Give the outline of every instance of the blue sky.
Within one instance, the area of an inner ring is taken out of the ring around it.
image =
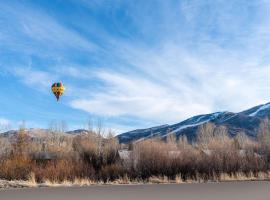
[[[71,129],[84,127],[89,118],[102,120],[105,126],[119,133],[129,130],[167,123],[175,123],[193,115],[218,111],[240,111],[255,105],[270,101],[270,2],[265,0],[157,0],[153,1],[137,0],[47,0],[19,1],[0,1],[0,123],[3,127],[8,124],[13,128],[17,128],[22,121],[26,121],[26,126],[47,128],[52,121],[65,121]],[[66,93],[58,104],[50,90],[51,83],[61,81],[66,85]]]

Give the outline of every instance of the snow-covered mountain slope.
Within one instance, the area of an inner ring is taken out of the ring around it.
[[[24,129],[26,130],[24,131],[29,137],[34,138],[40,138],[45,137],[50,134],[50,131],[47,129],[37,129],[32,128],[28,129]],[[1,137],[8,137],[10,138],[15,136],[21,131],[17,130],[11,130],[0,134]]]
[[[178,137],[182,135],[186,135],[189,140],[195,139],[198,127],[203,124],[209,122],[215,123],[217,125],[222,125],[227,127],[230,134],[232,136],[236,135],[238,132],[243,131],[248,135],[252,137],[256,137],[256,130],[259,126],[262,119],[266,118],[270,118],[270,103],[266,104],[257,106],[244,111],[238,113],[226,112],[219,112],[195,116],[176,124],[170,125],[167,124],[159,126],[149,128],[145,129],[140,129],[124,133],[117,136],[121,144],[122,143],[127,143],[133,141],[142,140],[157,136],[162,138],[166,137],[170,133],[174,133]],[[50,136],[52,133],[49,129],[27,129],[26,131],[28,135],[32,138],[38,138]],[[72,136],[76,135],[85,134],[87,131],[83,129],[77,129],[79,130],[69,131],[65,133],[60,133],[66,136]],[[18,130],[12,130],[4,133],[0,133],[0,137],[7,137],[11,138],[18,134]]]
[[[266,104],[260,105],[247,110],[242,112],[242,114],[248,115],[252,117],[270,117],[270,103],[268,103]]]
[[[215,123],[217,125],[222,125],[227,127],[230,134],[232,136],[236,135],[238,132],[243,131],[248,135],[252,137],[256,137],[256,131],[262,119],[266,118],[270,118],[270,103],[265,104],[257,106],[241,112],[240,113],[224,112],[218,112],[214,113],[195,116],[176,124],[170,125],[164,125],[151,128],[143,129],[136,130],[125,133],[118,135],[118,138],[121,143],[127,143],[133,141],[147,139],[156,136],[163,138],[169,133],[174,133],[178,137],[182,135],[185,135],[191,140],[195,138],[198,127],[203,124],[209,122]]]
[[[31,128],[29,129],[25,129],[25,133],[31,138],[40,138],[49,137],[53,135],[54,134],[51,130],[47,129],[43,129]],[[87,132],[87,131],[83,129],[77,129],[77,130],[65,132],[66,133],[57,133],[58,135],[67,136],[74,136],[84,134],[88,133]],[[0,133],[0,137],[12,138],[16,136],[19,132],[19,130],[12,130],[2,133]]]

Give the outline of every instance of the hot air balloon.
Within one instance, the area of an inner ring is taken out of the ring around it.
[[[64,83],[59,82],[58,83],[54,83],[51,88],[51,89],[55,96],[57,100],[58,102],[59,100],[59,99],[63,94],[65,90],[65,88],[63,84]]]

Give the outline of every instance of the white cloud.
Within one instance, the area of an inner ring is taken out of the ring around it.
[[[99,115],[115,116],[128,115],[137,117],[141,119],[150,120],[155,123],[168,123],[177,122],[188,117],[198,114],[213,112],[221,110],[227,110],[236,112],[254,105],[268,101],[269,81],[266,76],[270,71],[270,67],[252,63],[251,60],[245,59],[240,55],[235,54],[231,57],[225,57],[229,53],[225,50],[213,45],[210,52],[215,54],[215,60],[211,57],[203,55],[193,55],[179,47],[168,43],[163,48],[151,50],[143,49],[137,49],[133,46],[118,47],[126,53],[122,54],[128,63],[136,68],[132,70],[128,69],[121,72],[105,71],[96,72],[97,76],[104,85],[104,90],[96,91],[89,97],[81,98],[79,97],[71,102],[71,106],[75,108]]]
[[[36,70],[31,67],[16,67],[11,70],[15,76],[19,77],[24,83],[38,90],[45,91],[49,90],[48,89],[54,81],[57,81],[57,76],[51,73],[44,71],[40,70]]]
[[[195,91],[192,92],[187,86],[181,86],[181,80],[172,83],[172,86],[169,79],[167,85],[141,77],[131,73],[126,74],[109,72],[100,72],[99,77],[106,86],[106,90],[99,92],[93,94],[92,98],[88,99],[78,99],[71,102],[71,105],[75,108],[84,110],[88,112],[100,115],[118,116],[125,115],[129,115],[158,122],[165,121],[176,121],[195,114],[208,112],[211,108],[208,101],[202,105],[203,101],[202,97],[197,103],[195,97],[199,98],[199,94]],[[181,89],[189,91],[185,94]],[[164,74],[163,78],[170,78]],[[178,86],[180,89],[176,90]]]

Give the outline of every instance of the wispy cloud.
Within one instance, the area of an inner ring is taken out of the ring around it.
[[[48,89],[53,82],[57,80],[57,76],[45,71],[39,70],[35,70],[31,67],[16,67],[11,70],[13,74],[17,77],[24,83],[36,89],[43,91]]]
[[[121,42],[117,41],[113,46],[115,56],[120,57],[125,63],[119,63],[119,73],[111,70],[97,74],[104,84],[106,89],[101,92],[96,92],[93,97],[79,99],[72,101],[71,105],[76,108],[101,115],[110,115],[114,116],[131,115],[141,118],[161,122],[173,122],[197,114],[211,112],[222,109],[226,110],[239,111],[248,107],[268,100],[265,91],[269,91],[268,82],[265,76],[269,70],[268,66],[257,61],[264,58],[265,52],[255,52],[261,48],[261,24],[258,24],[261,16],[249,12],[244,4],[228,4],[224,1],[213,4],[209,2],[201,3],[196,1],[180,3],[178,9],[172,8],[168,2],[162,10],[160,17],[155,19],[157,13],[148,16],[146,21],[141,21],[139,16],[146,16],[143,12],[150,8],[145,5],[145,10],[137,10],[132,6],[129,15],[146,36],[159,28],[164,28],[164,30],[152,36],[160,41],[153,46],[145,46],[135,41]],[[250,3],[254,10],[263,9],[259,3]],[[162,35],[168,32],[170,37],[165,39]],[[181,23],[189,29],[184,30],[180,28]],[[160,20],[158,26],[153,26],[154,21]],[[253,14],[254,21],[247,22]],[[247,48],[243,54],[243,45]],[[215,10],[224,10],[216,13]],[[253,40],[255,44],[248,43]],[[208,13],[203,11],[210,9]],[[241,17],[236,16],[241,13]],[[264,41],[269,39],[264,37]],[[203,26],[199,27],[201,22]]]
[[[92,52],[96,47],[96,45],[88,39],[81,36],[75,31],[66,27],[62,24],[58,23],[55,19],[46,14],[43,10],[28,3],[23,4],[13,3],[6,3],[2,2],[0,5],[2,11],[0,15],[2,20],[1,22],[5,29],[1,31],[0,38],[1,44],[4,48],[3,50],[12,48],[13,51],[17,51],[23,54],[32,54],[47,57],[61,57],[65,56],[64,51],[76,50],[87,51]]]

